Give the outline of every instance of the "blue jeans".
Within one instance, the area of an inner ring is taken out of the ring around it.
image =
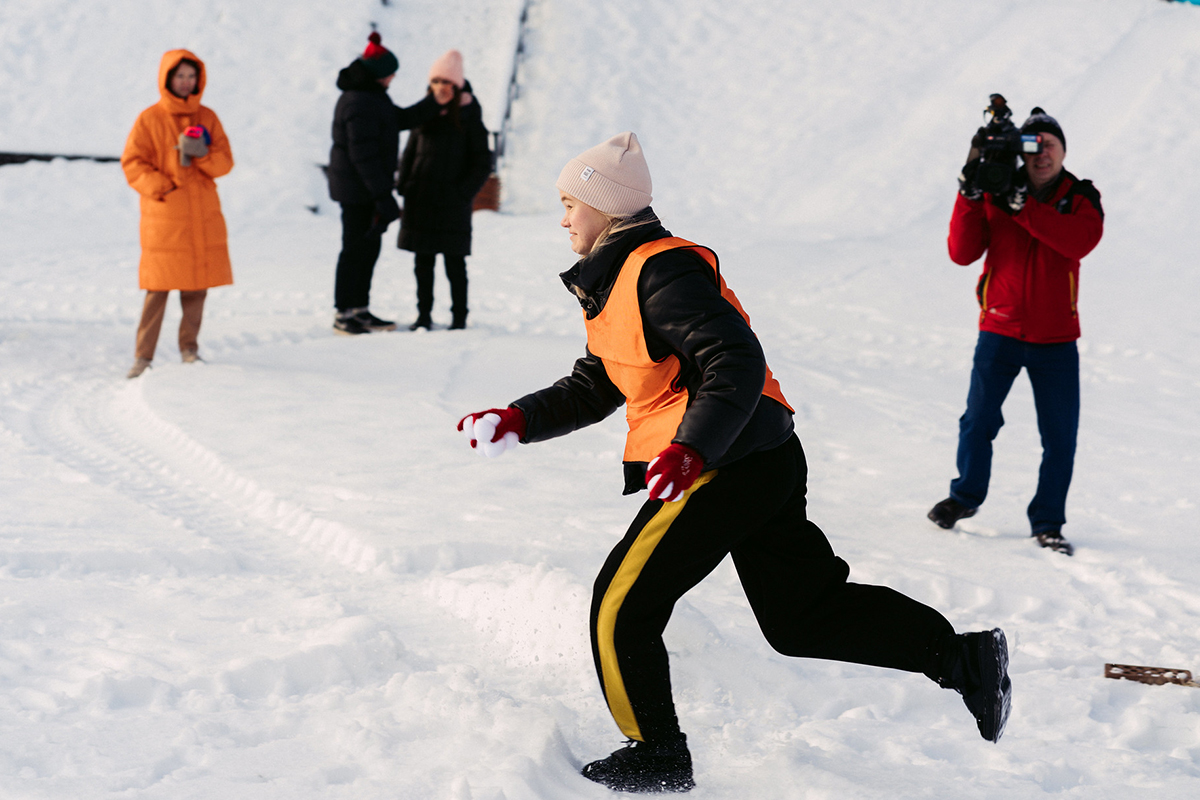
[[[989,332],[980,332],[975,354],[966,411],[961,418],[957,460],[959,475],[950,485],[950,497],[971,509],[980,506],[986,498],[991,470],[993,441],[1004,423],[1001,407],[1021,369],[1026,368],[1032,387],[1043,450],[1036,493],[1027,510],[1033,534],[1058,529],[1065,523],[1065,502],[1072,476],[1080,408],[1079,364],[1076,343],[1034,344]]]

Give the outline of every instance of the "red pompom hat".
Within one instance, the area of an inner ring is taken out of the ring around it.
[[[381,44],[381,35],[377,32],[372,32],[369,37],[369,42],[360,59],[375,78],[384,78],[397,72],[399,68],[399,62],[396,56]]]

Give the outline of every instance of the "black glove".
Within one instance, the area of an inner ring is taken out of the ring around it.
[[[1027,200],[1029,192],[1029,186],[1024,172],[1020,172],[1014,176],[1012,185],[1002,198],[1002,209],[1013,215],[1020,213]]]
[[[376,199],[374,205],[374,214],[371,227],[368,232],[368,236],[382,235],[390,224],[400,217],[400,209],[393,195],[389,193]]]
[[[981,200],[984,194],[977,184],[977,177],[980,165],[980,159],[976,158],[967,162],[958,176],[959,192],[964,198],[972,201]]]
[[[971,147],[980,150],[982,150],[989,134],[986,127],[979,127],[971,140]]]

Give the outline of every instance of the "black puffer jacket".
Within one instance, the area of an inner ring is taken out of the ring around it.
[[[373,77],[359,59],[339,72],[336,86],[343,91],[335,108],[328,173],[330,197],[338,203],[368,205],[392,192],[399,143],[399,132],[422,124],[437,115],[440,109],[431,96],[410,107],[402,109],[394,105],[383,86]]]
[[[647,259],[638,280],[638,297],[649,354],[658,361],[673,353],[680,362],[689,405],[672,441],[692,447],[704,458],[706,470],[726,465],[754,452],[775,447],[787,440],[794,428],[790,410],[762,393],[767,368],[759,341],[738,311],[722,296],[713,269],[695,253],[672,249]],[[589,352],[577,361],[571,374],[547,388],[523,397],[512,404],[524,412],[527,426],[524,442],[535,442],[561,436],[606,418],[626,401],[609,378],[601,360]],[[628,255],[641,244],[671,236],[654,217],[650,224],[630,230],[560,275],[566,287],[576,295],[589,319],[599,314]],[[625,464],[625,494],[645,488],[645,462]]]
[[[410,134],[399,166],[398,189],[405,199],[398,244],[400,248],[414,252],[471,255],[472,203],[491,171],[491,155],[488,144],[488,133],[482,122],[482,111],[479,102],[473,98],[468,105],[460,106],[457,123],[451,112],[439,115]]]

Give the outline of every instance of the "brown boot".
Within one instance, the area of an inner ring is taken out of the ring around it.
[[[151,359],[137,358],[127,374],[127,379],[133,379],[139,377],[151,364]]]

